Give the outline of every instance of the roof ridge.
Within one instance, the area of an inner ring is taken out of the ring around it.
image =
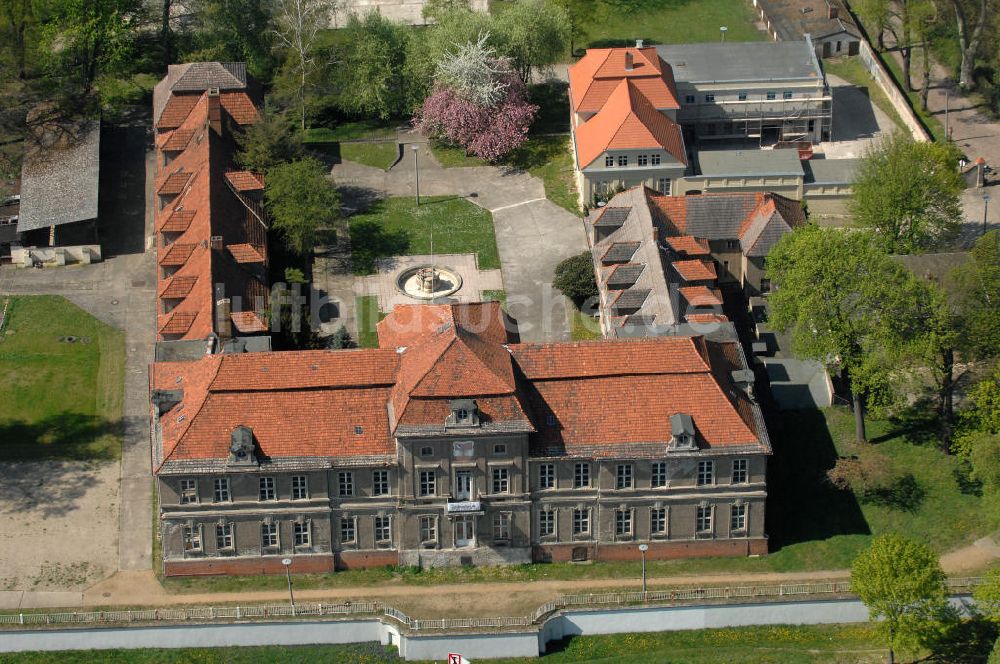
[[[203,393],[203,397],[200,402],[194,414],[186,418],[187,423],[183,428],[180,434],[176,438],[176,442],[170,452],[164,456],[157,470],[158,470],[172,458],[184,441],[184,439],[192,424],[204,408],[210,394],[210,386],[217,376],[222,364],[226,357],[233,357],[223,354],[214,356],[219,358],[212,371],[209,379],[206,384],[206,388]],[[183,397],[182,400],[178,405],[183,404]]]

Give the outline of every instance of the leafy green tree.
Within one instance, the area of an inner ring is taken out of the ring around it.
[[[851,568],[851,587],[869,609],[869,615],[882,635],[889,649],[889,663],[893,663],[896,650],[910,649],[929,642],[938,632],[948,615],[946,580],[936,554],[923,544],[895,534],[877,536],[868,548],[855,559]]]
[[[987,618],[999,624],[1000,624],[1000,568],[995,568],[988,572],[983,583],[975,588],[973,595],[978,610]]]
[[[0,4],[0,44],[5,45],[0,47],[8,50],[18,78],[25,78],[27,71],[27,60],[32,30],[35,25],[34,4],[31,0],[3,0]]]
[[[318,242],[321,232],[329,227],[339,216],[340,198],[322,163],[310,156],[299,160],[274,166],[268,170],[265,189],[266,206],[272,223],[272,228],[280,234],[289,250],[301,255],[311,250]]]
[[[426,89],[426,83],[413,82],[408,76],[407,57],[411,40],[411,29],[391,21],[372,9],[362,17],[352,14],[343,33],[344,39],[340,58],[343,90],[342,105],[349,112],[366,115],[375,115],[383,119],[404,116],[411,108],[412,94],[408,87],[412,84]]]
[[[877,46],[880,51],[885,51],[884,37],[886,32],[892,30],[891,19],[893,15],[889,0],[862,0],[851,4],[864,23],[877,34]]]
[[[913,326],[924,323],[914,316],[915,305],[925,293],[923,286],[901,266],[881,252],[868,233],[845,231],[808,225],[784,236],[770,252],[766,269],[776,288],[770,297],[771,321],[779,330],[791,331],[794,351],[802,357],[817,360],[836,372],[851,392],[854,407],[857,441],[865,441],[864,414],[866,403],[887,393],[889,367],[900,344],[914,335]]]
[[[963,217],[960,195],[965,185],[956,167],[958,155],[953,145],[940,143],[917,142],[898,132],[873,147],[861,162],[853,187],[853,196],[850,207],[857,225],[875,231],[876,238],[887,253],[912,253],[939,248],[957,236]]]
[[[271,52],[273,35],[272,24],[273,3],[268,0],[191,0],[193,13],[198,24],[197,37],[198,51],[186,53],[181,56],[186,61],[211,60],[246,62],[250,72],[260,80],[269,80],[274,63]]]
[[[592,257],[588,250],[577,255],[563,260],[555,267],[555,277],[553,285],[567,297],[579,306],[589,298],[596,297],[598,293]]]
[[[245,128],[236,138],[240,149],[236,159],[243,169],[265,174],[276,165],[293,161],[299,158],[303,152],[302,136],[287,117],[279,113],[265,110],[257,122]]]
[[[288,55],[287,62],[295,71],[296,75],[300,110],[300,125],[302,130],[306,130],[306,99],[310,81],[318,68],[317,51],[319,33],[329,24],[329,18],[334,7],[332,0],[277,0],[277,7],[275,17],[275,35],[279,44],[284,48]]]
[[[971,252],[970,261],[956,269],[950,277],[958,292],[959,330],[966,344],[965,353],[976,359],[995,358],[1000,356],[1000,230],[992,230],[977,241]]]
[[[509,58],[525,84],[530,81],[532,72],[553,65],[566,55],[569,46],[571,31],[570,19],[564,8],[549,0],[516,0],[496,13],[494,21],[495,30],[502,39],[502,54]]]

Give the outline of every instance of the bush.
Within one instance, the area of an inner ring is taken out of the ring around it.
[[[596,297],[598,292],[591,254],[588,250],[578,255],[565,259],[556,266],[555,273],[554,286],[579,307],[588,299]]]

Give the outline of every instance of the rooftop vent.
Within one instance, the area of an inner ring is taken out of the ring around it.
[[[639,49],[643,48],[644,44],[644,40],[642,39],[636,39],[635,44],[637,49]]]
[[[634,71],[634,60],[633,55],[630,51],[626,51],[625,56],[625,71]]]

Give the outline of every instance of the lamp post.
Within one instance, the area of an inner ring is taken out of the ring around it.
[[[728,26],[720,26],[721,39],[721,43],[726,41],[726,35],[728,30]]]
[[[991,199],[988,194],[984,193],[982,199],[984,203],[983,222],[983,235],[985,235],[987,231],[988,204]]]
[[[295,605],[291,579],[290,574],[290,567],[292,563],[292,559],[288,558],[284,558],[281,562],[286,571],[286,576],[292,611],[292,616],[296,615]]]
[[[647,544],[640,544],[638,548],[641,554],[642,566],[642,586],[643,600],[645,601],[647,589],[646,570],[646,559],[645,555],[649,548]]]
[[[420,206],[419,181],[419,168],[418,159],[419,145],[411,145],[414,157],[415,175],[415,197],[416,205]]]

